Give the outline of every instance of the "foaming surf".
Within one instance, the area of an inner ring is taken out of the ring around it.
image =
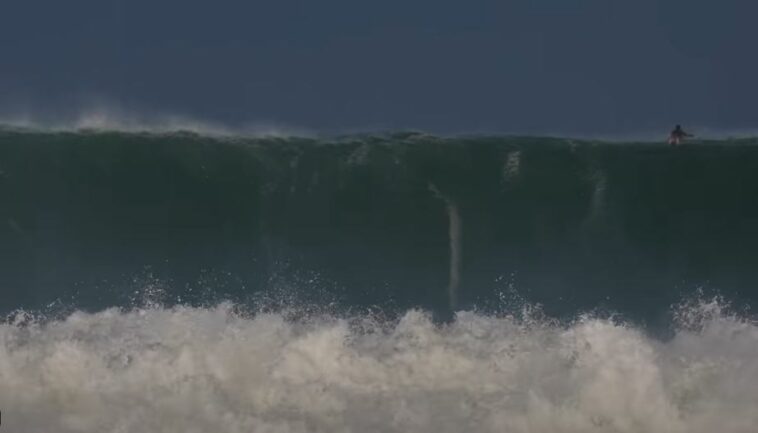
[[[733,433],[753,431],[758,422],[758,327],[752,321],[726,311],[721,302],[696,300],[675,309],[676,329],[670,339],[653,339],[637,326],[606,318],[583,316],[567,324],[530,315],[490,314],[459,311],[452,322],[438,325],[423,311],[409,310],[396,320],[385,320],[370,314],[353,315],[317,314],[295,318],[285,311],[245,313],[229,302],[206,308],[156,306],[131,310],[110,309],[95,313],[76,312],[60,319],[40,320],[18,312],[0,325],[0,396],[4,429],[15,432],[312,432],[522,432],[527,433],[631,432]]]

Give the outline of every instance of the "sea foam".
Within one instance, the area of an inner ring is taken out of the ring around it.
[[[282,313],[241,314],[229,303],[210,308],[151,308],[128,311],[112,309],[92,314],[77,312],[58,320],[37,321],[18,314],[0,326],[0,403],[4,431],[20,433],[57,432],[490,432],[556,433],[617,432],[724,433],[753,432],[758,420],[758,329],[753,323],[703,305],[689,306],[678,315],[681,325],[669,339],[654,339],[638,328],[609,319],[583,317],[570,324],[461,312],[448,324],[435,324],[424,312],[411,310],[392,322],[357,316],[348,319],[326,315],[293,319]]]

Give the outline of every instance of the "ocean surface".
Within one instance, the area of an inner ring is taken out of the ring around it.
[[[758,431],[758,325],[751,309],[758,300],[758,139],[692,141],[678,148],[651,142],[611,142],[557,138],[477,136],[439,137],[413,132],[321,138],[212,136],[186,132],[148,133],[0,128],[0,431],[17,432],[276,432],[753,433]]]

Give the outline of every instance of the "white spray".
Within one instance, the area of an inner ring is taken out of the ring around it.
[[[25,320],[0,325],[0,403],[3,432],[110,433],[376,432],[647,433],[754,433],[758,418],[758,328],[751,323],[716,314],[700,326],[681,330],[669,341],[654,340],[634,328],[606,320],[585,318],[567,327],[533,320],[458,313],[454,322],[438,327],[420,311],[408,311],[398,322],[376,323],[365,317],[346,319],[325,316],[289,322],[282,314],[237,315],[230,304],[210,308],[157,308],[127,312],[109,310],[94,314],[76,313],[62,320],[39,324]]]

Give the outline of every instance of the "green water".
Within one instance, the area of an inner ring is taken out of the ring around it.
[[[227,299],[242,303],[290,301],[395,311],[418,307],[441,311],[450,310],[450,207],[454,206],[460,216],[459,254],[456,308],[496,308],[505,296],[543,304],[548,315],[568,315],[599,308],[653,321],[698,288],[748,303],[758,298],[758,139],[694,142],[676,149],[657,143],[614,143],[548,138],[486,137],[441,138],[412,133],[323,139],[289,138],[215,138],[189,134],[134,134],[110,132],[42,132],[5,129],[0,134],[0,311],[44,308],[51,303],[90,310],[126,305],[149,296],[164,304],[201,304]]]

